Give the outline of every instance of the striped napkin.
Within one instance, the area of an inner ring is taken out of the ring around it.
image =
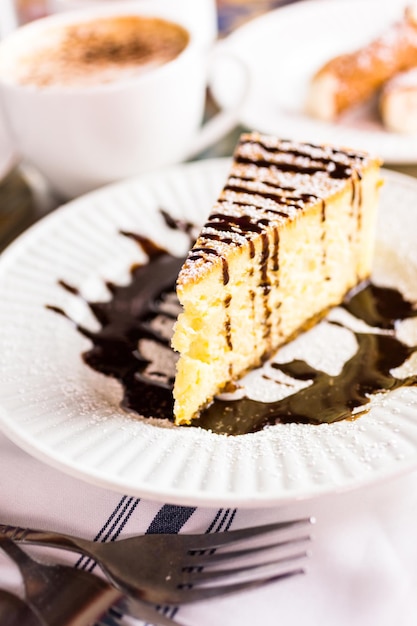
[[[166,614],[189,626],[276,626],[415,626],[417,621],[417,472],[393,478],[382,483],[346,493],[332,494],[310,501],[292,502],[280,507],[264,509],[221,509],[182,507],[148,501],[102,489],[64,474],[29,456],[0,434],[0,522],[48,529],[76,534],[99,541],[112,541],[128,535],[140,533],[216,532],[305,515],[315,515],[314,538],[306,574],[245,593],[181,607],[165,607]],[[20,577],[14,565],[0,553],[0,586],[21,594],[22,588]],[[47,558],[73,564],[79,568],[94,570],[94,563],[69,553],[55,551]],[[30,548],[31,553],[39,555],[40,548]],[[128,619],[129,624],[142,625],[137,621]]]

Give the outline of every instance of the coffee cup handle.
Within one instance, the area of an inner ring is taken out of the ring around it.
[[[228,80],[233,80],[233,84],[237,84],[238,77],[235,71],[237,67],[240,74],[240,85],[238,85],[238,96],[236,101],[217,113],[202,126],[199,132],[195,137],[185,156],[185,160],[192,159],[205,150],[209,148],[219,141],[235,128],[239,124],[240,118],[240,113],[245,103],[250,87],[250,75],[249,68],[243,60],[232,53],[223,45],[223,44],[219,44],[213,51],[209,63],[212,72],[214,68],[215,64],[222,62],[222,69],[226,60],[229,64],[229,74]],[[233,76],[231,76],[232,66],[234,66]]]
[[[18,164],[21,159],[9,130],[9,127],[6,116],[3,110],[2,100],[0,94],[0,181]]]

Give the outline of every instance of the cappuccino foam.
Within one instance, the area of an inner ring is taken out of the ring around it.
[[[176,58],[186,47],[189,41],[189,34],[182,26],[160,18],[131,15],[100,18],[69,24],[54,25],[41,31],[32,31],[29,36],[16,41],[10,47],[5,40],[0,48],[0,78],[9,82],[40,87],[85,87],[99,85],[128,79],[158,67]]]

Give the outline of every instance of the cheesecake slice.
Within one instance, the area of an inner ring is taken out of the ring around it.
[[[173,347],[179,354],[174,391],[176,424],[188,424],[221,391],[252,368],[257,367],[281,345],[319,319],[331,307],[340,303],[350,289],[369,276],[373,257],[376,214],[380,184],[380,161],[363,152],[330,146],[282,140],[257,133],[249,133],[241,136],[235,151],[229,175],[222,191],[186,260],[178,276],[177,294],[183,309],[174,328]]]

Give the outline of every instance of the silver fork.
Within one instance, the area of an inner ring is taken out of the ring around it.
[[[121,591],[113,587],[106,581],[90,573],[63,565],[44,565],[32,558],[11,540],[0,534],[0,547],[16,564],[22,573],[26,598],[30,608],[40,617],[44,626],[87,626],[98,621],[109,612],[114,623],[121,622],[123,615],[128,615],[145,621],[156,626],[181,626],[149,605],[126,597]]]
[[[310,539],[310,535],[279,538],[284,531],[307,527],[313,522],[312,517],[220,533],[193,535],[154,534],[132,537],[109,543],[99,543],[72,536],[52,532],[0,525],[0,533],[18,542],[43,545],[75,551],[91,558],[99,564],[103,571],[116,587],[137,598],[156,604],[181,604],[235,592],[255,587],[304,572],[299,563],[308,554],[304,546]],[[276,532],[277,538],[269,543],[260,545],[246,545],[247,540]],[[249,565],[236,565],[236,560],[250,556],[258,557],[256,562]],[[234,546],[239,543],[243,544],[232,551],[218,551],[219,548]],[[265,562],[263,558],[268,550],[275,555]],[[211,569],[212,565],[221,564],[221,569]]]
[[[0,588],[0,624],[3,626],[46,626],[26,602],[14,594]]]

